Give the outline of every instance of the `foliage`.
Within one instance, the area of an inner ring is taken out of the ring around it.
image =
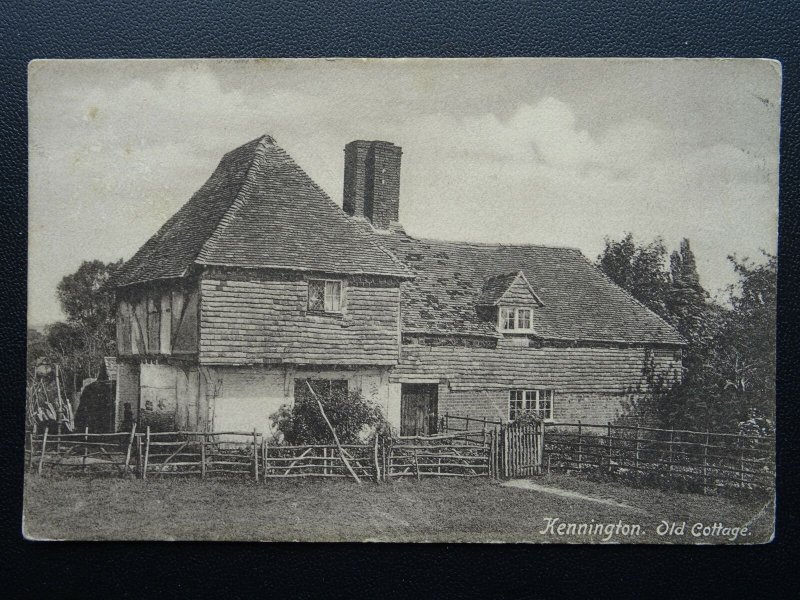
[[[542,416],[538,414],[534,411],[525,411],[517,415],[517,416],[514,420],[515,423],[525,426],[530,425],[539,425],[543,420]]]
[[[604,251],[598,256],[597,265],[612,281],[627,291],[637,300],[664,318],[668,318],[670,314],[668,308],[669,274],[664,268],[667,251],[662,239],[658,238],[648,244],[637,244],[634,240],[632,234],[628,233],[619,241],[606,238]]]
[[[315,389],[328,419],[335,430],[340,442],[344,444],[357,443],[363,440],[366,432],[389,432],[389,427],[380,408],[367,400],[357,391],[348,392],[345,388]],[[297,389],[294,405],[282,405],[270,418],[274,428],[283,436],[284,441],[291,445],[306,444],[329,444],[334,441],[330,430],[322,415],[315,397],[306,388]]]
[[[36,364],[43,361],[53,365],[58,364],[62,372],[66,395],[71,396],[79,391],[84,378],[97,376],[104,356],[115,354],[115,310],[113,293],[106,285],[109,279],[121,265],[122,261],[107,263],[97,260],[83,262],[75,273],[65,276],[57,286],[56,295],[67,318],[65,322],[57,322],[46,327],[44,335],[34,330],[28,331],[28,376],[29,386],[33,384],[36,377]]]
[[[727,304],[713,302],[700,284],[695,259],[688,240],[683,239],[679,249],[671,254],[668,269],[665,263],[666,251],[660,238],[648,244],[637,244],[629,233],[620,241],[606,240],[606,246],[596,265],[635,298],[671,324],[687,341],[682,360],[683,370],[681,383],[673,387],[656,376],[651,365],[646,371],[653,392],[651,401],[639,407],[640,414],[667,428],[683,428],[699,430],[738,431],[741,423],[754,419],[774,420],[777,263],[775,257],[765,253],[765,261],[759,264],[729,256],[732,266],[739,279],[738,284],[729,288]]]

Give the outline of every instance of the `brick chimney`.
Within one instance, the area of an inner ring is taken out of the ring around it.
[[[343,209],[348,215],[368,219],[376,229],[388,230],[391,223],[399,222],[399,200],[400,168],[402,149],[390,142],[357,140],[347,144],[344,150],[345,156]]]

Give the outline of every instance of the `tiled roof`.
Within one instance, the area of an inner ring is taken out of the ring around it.
[[[375,242],[378,235],[350,219],[269,136],[263,136],[226,154],[209,180],[120,270],[114,278],[113,285],[120,286],[162,278],[182,277],[193,263],[199,264],[310,270],[350,274],[361,273],[403,277],[409,277],[409,271]]]
[[[494,277],[501,286],[510,274],[523,273],[543,305],[534,310],[534,328],[541,338],[553,339],[639,343],[683,344],[684,340],[672,327],[609,280],[576,249],[539,246],[486,245],[412,238],[404,233],[399,232],[381,237],[383,244],[415,272],[415,280],[402,283],[402,324],[404,332],[498,336],[493,321],[480,318],[476,307],[484,300],[487,281]]]
[[[484,282],[481,292],[476,300],[476,304],[481,305],[494,305],[505,293],[518,276],[518,272],[511,272],[487,277]]]

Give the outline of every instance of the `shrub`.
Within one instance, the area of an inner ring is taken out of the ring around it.
[[[318,392],[318,396],[328,419],[335,430],[340,442],[344,444],[359,443],[377,433],[389,432],[389,427],[379,407],[364,398],[359,391],[348,392],[334,387],[327,391]],[[282,406],[269,417],[273,426],[286,443],[293,445],[308,444],[329,444],[334,441],[331,432],[322,415],[316,400],[310,392],[298,390],[294,404]]]

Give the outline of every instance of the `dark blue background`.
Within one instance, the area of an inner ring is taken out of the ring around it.
[[[798,39],[800,8],[796,2],[691,1],[575,2],[442,1],[438,2],[170,2],[130,1],[4,3],[0,8],[0,97],[2,237],[2,393],[0,397],[0,479],[4,483],[1,520],[7,550],[0,558],[6,592],[17,586],[28,595],[46,591],[66,597],[105,595],[140,597],[170,590],[177,595],[199,595],[221,587],[225,598],[246,595],[247,584],[264,583],[267,597],[282,589],[290,596],[374,595],[388,590],[404,595],[499,595],[501,588],[514,595],[550,596],[562,585],[583,588],[598,597],[611,596],[612,584],[627,586],[632,593],[664,592],[677,596],[715,590],[742,595],[749,586],[764,592],[775,583],[790,584],[788,571],[781,580],[779,571],[795,566],[788,552],[797,531],[797,517],[791,515],[795,497],[793,443],[796,431],[798,308],[795,301],[798,236]],[[190,57],[254,57],[258,56],[606,56],[767,57],[782,60],[784,83],[782,121],[779,330],[779,515],[777,543],[765,548],[582,548],[470,546],[95,544],[34,544],[20,540],[24,378],[26,205],[26,63],[33,58]],[[334,594],[332,585],[347,583]]]

